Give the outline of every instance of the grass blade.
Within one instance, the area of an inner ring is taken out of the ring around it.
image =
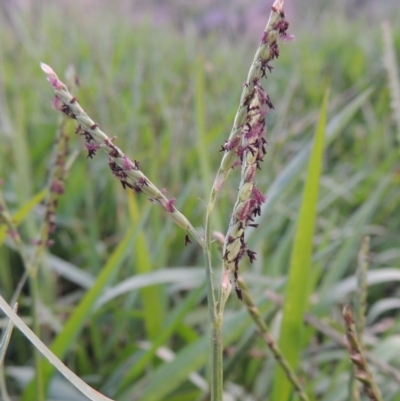
[[[21,207],[18,210],[13,216],[13,221],[16,227],[26,218],[35,206],[36,206],[43,200],[47,193],[47,189],[44,189],[35,195],[27,202]],[[7,228],[1,224],[0,229],[0,245],[3,243],[7,235]]]
[[[122,401],[130,401],[138,399],[141,401],[158,401],[165,400],[168,394],[186,381],[191,372],[204,368],[209,358],[209,339],[203,335],[203,337],[185,347],[178,353],[173,361],[163,364],[156,369],[152,373],[148,381],[146,379],[146,386],[142,393],[141,381],[136,384],[118,399]],[[237,339],[249,326],[250,318],[246,309],[226,318],[223,333],[223,341],[225,347]],[[262,303],[257,305],[261,312],[265,313],[266,309],[271,307],[271,302],[266,302],[264,298]]]
[[[5,329],[1,339],[0,340],[0,368],[3,368],[4,360],[5,356],[11,337],[12,332],[14,325],[13,321],[10,319]],[[16,314],[18,309],[18,304],[15,304],[13,308],[14,313]]]
[[[291,366],[295,370],[299,360],[303,322],[303,316],[307,306],[309,291],[309,275],[311,260],[313,239],[318,197],[319,183],[322,167],[328,96],[327,91],[323,100],[320,117],[315,136],[314,144],[308,168],[307,179],[305,184],[290,263],[289,277],[286,291],[287,295],[283,313],[283,318],[279,343],[281,350]],[[288,401],[292,389],[292,386],[282,369],[278,366],[274,378],[272,401]]]
[[[133,291],[153,285],[167,284],[172,283],[185,283],[188,288],[192,288],[197,287],[198,283],[202,283],[204,279],[204,268],[187,266],[188,267],[174,268],[166,268],[151,272],[130,277],[114,286],[109,288],[100,296],[95,305],[96,310],[117,297]]]
[[[397,130],[397,139],[400,146],[400,113],[399,109],[400,105],[400,82],[398,78],[399,74],[398,73],[399,68],[396,59],[396,54],[391,27],[389,22],[385,21],[382,25],[384,47],[384,51],[383,58],[384,64],[387,70],[388,78],[388,87],[390,92],[391,98],[391,104],[393,116],[393,119],[395,122]]]
[[[164,313],[162,299],[162,292],[160,287],[152,285],[141,289],[140,292],[143,308],[143,316],[148,337],[151,341],[157,338],[162,329],[164,317]],[[134,262],[136,274],[142,274],[151,272],[153,268],[152,266],[151,247],[149,247],[144,232],[140,232],[135,243]],[[132,193],[129,192],[128,195],[130,215],[132,226],[137,226],[140,220],[140,214],[137,200]]]
[[[159,335],[155,340],[151,347],[134,365],[130,370],[125,373],[120,383],[119,390],[124,390],[128,384],[132,383],[139,373],[142,371],[155,355],[158,348],[163,345],[182,321],[182,320],[199,299],[199,295],[204,292],[203,285],[196,290],[192,292],[176,309],[171,317],[171,320],[168,325],[161,330]]]
[[[132,227],[121,241],[119,245],[112,254],[105,265],[93,286],[86,294],[80,303],[73,312],[66,323],[62,331],[57,335],[50,348],[53,353],[59,358],[62,359],[72,343],[78,335],[84,324],[90,317],[93,311],[93,306],[109,281],[119,267],[126,256],[128,251],[132,248],[132,244],[136,237],[140,227]],[[50,365],[46,364],[43,370],[43,375],[45,387],[47,387],[54,372],[54,368]],[[33,381],[27,387],[24,392],[22,399],[26,401],[35,399],[34,388]]]
[[[262,206],[261,216],[257,222],[260,226],[258,230],[262,230],[263,227],[267,227],[270,225],[264,223],[268,214],[272,212],[274,209],[275,204],[284,190],[289,185],[302,169],[310,155],[312,143],[310,144],[297,154],[297,156],[286,166],[268,189],[267,192],[267,196],[268,200]],[[353,100],[327,124],[325,138],[327,144],[334,140],[335,138],[344,128],[369,98],[373,91],[373,88],[368,88]],[[255,231],[251,230],[247,233],[249,240]],[[261,237],[265,234],[259,231],[258,231],[258,235]]]
[[[57,368],[59,372],[63,374],[66,379],[71,382],[74,386],[91,400],[94,401],[113,401],[107,397],[102,395],[88,385],[81,379],[71,371],[54,355],[23,321],[5,301],[0,295],[0,307],[12,322],[39,351]],[[38,398],[34,395],[31,399],[32,401]]]

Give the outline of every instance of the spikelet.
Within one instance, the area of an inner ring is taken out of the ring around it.
[[[203,239],[197,231],[183,214],[177,210],[174,204],[176,199],[168,199],[161,190],[156,187],[144,174],[141,170],[137,161],[132,161],[113,143],[113,139],[109,138],[87,114],[80,105],[75,97],[73,97],[64,83],[60,81],[58,77],[51,67],[42,62],[41,67],[54,90],[53,107],[67,116],[75,120],[77,125],[75,132],[85,138],[85,145],[88,152],[88,158],[93,158],[99,149],[107,153],[109,160],[108,164],[112,173],[121,183],[124,189],[129,188],[137,192],[143,192],[148,196],[150,201],[165,210],[175,223],[193,236],[200,245],[203,245]],[[185,236],[185,243],[190,242],[189,237]]]

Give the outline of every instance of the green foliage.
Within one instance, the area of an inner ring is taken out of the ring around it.
[[[360,20],[354,22],[339,12],[335,14],[328,8],[289,29],[297,41],[284,45],[264,86],[276,109],[267,115],[267,152],[257,184],[268,195],[257,229],[248,233],[250,248],[257,251],[257,259],[251,266],[244,263],[239,270],[286,356],[285,319],[294,319],[299,330],[303,308],[343,334],[341,304],[352,301],[356,288],[354,273],[362,237],[370,234],[372,261],[368,275],[367,322],[364,334],[370,352],[400,370],[393,351],[399,348],[398,290],[400,261],[399,146],[391,111],[379,24]],[[111,2],[87,10],[77,2],[62,6],[57,2],[42,2],[36,13],[23,8],[0,8],[0,176],[4,182],[1,190],[26,243],[33,239],[42,219],[42,208],[37,206],[43,196],[58,116],[51,108],[51,93],[38,65],[43,60],[59,71],[74,63],[81,85],[75,92],[83,106],[123,149],[160,188],[166,188],[169,197],[176,197],[178,206],[197,228],[203,225],[206,199],[221,158],[220,147],[229,134],[241,90],[260,35],[235,33],[200,35],[189,18],[183,27],[132,21],[133,15]],[[205,298],[202,251],[194,244],[184,247],[184,234],[140,194],[130,197],[111,176],[104,154],[88,160],[83,149],[72,165],[57,209],[55,242],[45,255],[38,280],[44,342],[77,374],[111,398],[135,400],[200,400],[207,392],[207,364],[209,356],[208,315]],[[227,303],[224,330],[225,391],[235,400],[270,399],[279,381],[274,377],[275,363],[263,342],[257,341],[254,326],[244,306],[232,295]],[[347,401],[351,371],[347,352],[330,337],[305,327],[295,352],[299,361],[297,370],[312,400]],[[306,175],[323,96],[326,86],[331,86],[325,133],[325,153],[318,197],[306,206],[316,210],[314,236],[312,218],[298,226]],[[35,399],[22,367],[32,372],[32,347],[14,331],[5,359],[6,381],[10,394]],[[0,293],[10,300],[24,269],[9,240],[0,247]],[[232,173],[215,207],[213,228],[226,232],[238,186],[238,173]],[[400,387],[391,373],[371,363],[372,370],[386,401],[397,400]],[[299,308],[292,315],[286,309],[281,338],[277,335],[282,313],[266,293],[266,289],[279,293]],[[19,300],[19,315],[30,321],[31,290],[25,287]],[[71,127],[71,149],[81,149],[83,144]],[[400,56],[400,36],[393,28],[395,49]],[[220,256],[214,246],[214,267],[218,276]],[[313,246],[313,251],[298,248],[300,239]],[[60,393],[51,386],[47,397],[56,400]],[[307,236],[296,235],[296,227],[309,228]],[[295,284],[289,278],[294,265],[298,274]],[[53,370],[47,369],[44,378],[49,381]],[[66,385],[64,397],[75,392]],[[60,383],[59,376],[53,376],[53,383]],[[5,233],[0,225],[1,242]]]
[[[319,183],[322,167],[328,100],[328,92],[326,92],[321,109],[321,113],[316,132],[307,172],[307,177],[303,193],[301,206],[297,223],[293,247],[291,254],[285,303],[281,328],[279,344],[286,358],[293,369],[297,368],[302,347],[303,327],[303,317],[308,305],[310,295],[314,289],[310,282],[311,263],[313,247],[314,232],[318,200]],[[285,375],[282,369],[278,368],[275,376],[272,400],[288,400],[291,392],[291,384]]]

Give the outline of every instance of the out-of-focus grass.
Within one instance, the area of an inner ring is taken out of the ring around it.
[[[30,13],[12,7],[0,13],[0,170],[5,198],[12,212],[21,211],[44,187],[58,116],[51,109],[51,94],[38,65],[41,60],[60,72],[73,62],[80,76],[79,100],[95,119],[140,166],[157,185],[165,188],[195,225],[202,226],[206,194],[221,157],[218,150],[230,131],[242,84],[260,37],[220,32],[201,37],[189,22],[179,31],[149,21],[134,25],[132,16],[110,2],[91,8],[75,3],[41,2],[42,8]],[[279,324],[280,315],[266,298],[265,288],[285,293],[285,283],[308,158],[304,150],[310,146],[325,88],[332,88],[326,128],[326,150],[317,209],[316,231],[310,277],[315,292],[311,298],[310,311],[338,326],[340,303],[351,299],[345,279],[353,273],[362,236],[371,235],[371,275],[377,283],[381,268],[400,268],[399,149],[396,129],[392,120],[379,21],[361,20],[353,22],[327,9],[316,16],[311,14],[307,24],[297,23],[296,42],[281,45],[281,54],[265,86],[276,108],[268,117],[268,151],[258,185],[269,195],[260,227],[250,234],[251,247],[258,251],[256,263],[240,267],[256,300],[274,328]],[[203,267],[202,254],[195,245],[183,247],[183,234],[141,195],[131,200],[109,173],[106,160],[101,154],[88,161],[83,150],[71,169],[58,209],[55,242],[42,266],[43,279],[41,291],[48,314],[43,322],[46,343],[66,335],[60,327],[67,327],[77,339],[62,352],[67,352],[66,362],[77,373],[107,395],[129,399],[164,400],[195,399],[206,392],[207,333],[208,327],[204,292],[192,293],[204,284],[194,267]],[[242,306],[233,296],[227,306],[225,340],[228,347],[226,390],[234,399],[267,399],[271,394],[274,365],[262,341],[258,340]],[[346,400],[350,369],[346,354],[329,339],[308,328],[303,340],[299,371],[309,394],[319,400]],[[382,282],[370,288],[368,302],[372,317],[365,331],[366,341],[380,358],[400,367],[394,357],[399,348],[397,303],[382,304],[400,294],[395,270],[382,270]],[[113,253],[139,221],[140,233],[117,272],[101,285],[111,288],[138,274],[154,272],[154,279],[95,308],[95,297],[87,304],[89,287],[111,262]],[[27,379],[22,368],[31,367],[32,349],[15,331],[6,358],[7,381],[11,394],[21,394]],[[0,248],[0,291],[9,299],[24,270],[9,242]],[[238,186],[233,173],[219,202],[214,229],[226,230]],[[374,370],[386,400],[394,400],[400,388],[390,377]],[[39,206],[22,222],[22,231],[28,243],[39,224],[42,210]],[[188,267],[186,280],[157,280],[173,267]],[[29,319],[29,293],[26,288],[20,300],[20,315]],[[82,149],[82,141],[71,133],[71,148]],[[400,38],[393,28],[395,49],[400,56]],[[73,318],[84,309],[88,311],[74,327]],[[62,273],[62,261],[70,262],[69,275]],[[172,364],[165,361],[172,350],[176,358]],[[187,378],[188,369],[196,370],[198,375]],[[148,342],[153,341],[160,347],[156,353]],[[215,252],[215,266],[218,273],[219,255]]]

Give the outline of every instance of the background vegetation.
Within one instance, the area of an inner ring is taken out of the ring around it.
[[[46,2],[17,6],[12,2],[3,2],[0,17],[0,174],[5,201],[13,213],[29,211],[28,203],[45,188],[58,116],[51,108],[51,92],[39,67],[40,60],[49,64],[60,74],[72,62],[79,76],[80,86],[75,92],[84,108],[132,159],[139,160],[142,170],[171,196],[194,225],[202,227],[207,197],[222,154],[217,152],[229,133],[243,83],[268,16],[268,10],[257,23],[230,24],[230,20],[203,30],[202,10],[169,4],[171,13],[165,20],[157,18],[157,1],[151,10],[137,12],[130,3]],[[371,353],[400,370],[399,300],[400,260],[400,198],[399,129],[393,118],[381,26],[384,17],[390,21],[397,58],[400,53],[399,6],[388,1],[379,10],[357,2],[349,6],[339,1],[317,6],[288,4],[289,32],[296,35],[296,41],[281,46],[281,55],[265,85],[276,109],[267,116],[268,151],[258,185],[269,196],[257,230],[249,234],[251,248],[257,250],[257,261],[252,265],[243,264],[240,270],[276,338],[282,314],[270,291],[286,296],[285,285],[308,159],[304,151],[312,142],[325,89],[330,87],[324,164],[320,187],[311,274],[306,281],[313,293],[307,310],[330,328],[344,334],[341,310],[344,302],[352,302],[357,288],[354,273],[363,236],[371,235],[371,263],[368,278],[368,303],[364,341]],[[143,196],[129,196],[110,174],[104,154],[88,161],[79,137],[74,136],[72,125],[70,147],[81,151],[73,163],[57,211],[57,231],[40,268],[42,340],[49,344],[64,331],[65,362],[83,379],[108,396],[121,400],[197,400],[207,394],[207,310],[205,300],[203,254],[195,244],[184,247],[184,234]],[[225,389],[229,400],[264,400],[271,396],[275,363],[241,302],[231,295],[225,313]],[[301,341],[300,377],[313,400],[349,400],[350,364],[347,351],[330,337],[308,325]],[[18,398],[32,376],[32,346],[15,330],[5,360],[8,393]],[[0,249],[0,295],[10,300],[24,269],[11,241],[5,240]],[[215,230],[225,233],[237,191],[238,175],[233,173],[219,200],[213,222]],[[400,382],[374,364],[370,365],[386,400],[400,400]],[[37,203],[19,227],[27,243],[34,238],[43,217],[43,207]],[[50,399],[84,399],[56,375],[48,393]],[[30,323],[30,290],[26,286],[21,294],[19,315]],[[88,308],[80,321],[73,312],[85,302]],[[88,300],[86,296],[94,287],[99,294]],[[215,248],[215,268],[218,272],[220,256]],[[229,2],[223,10],[229,15]]]

